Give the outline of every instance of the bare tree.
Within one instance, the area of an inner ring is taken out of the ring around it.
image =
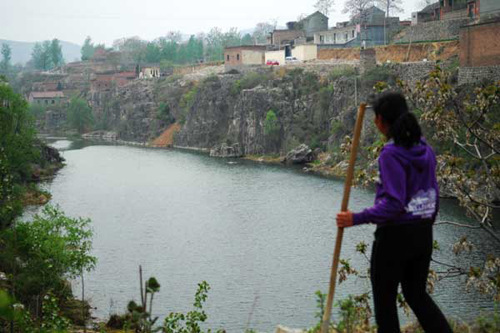
[[[388,17],[390,17],[390,11],[392,10],[399,13],[403,12],[403,8],[401,7],[402,3],[402,0],[377,0],[377,4],[381,7],[385,9],[387,18]]]
[[[343,13],[349,13],[351,18],[354,19],[359,19],[359,23],[361,24],[365,22],[366,17],[366,13],[367,9],[371,7],[373,4],[373,0],[347,0],[344,6]]]
[[[422,9],[427,6],[430,5],[436,1],[434,0],[421,0],[419,3],[419,7],[423,8]]]
[[[315,8],[326,16],[329,16],[329,14],[333,5],[334,5],[334,0],[317,0],[316,4],[314,6]]]
[[[260,22],[262,23],[257,23],[257,24],[252,35],[252,36],[254,40],[255,44],[262,44],[267,42],[267,37],[270,33],[274,31],[276,27],[276,22]]]

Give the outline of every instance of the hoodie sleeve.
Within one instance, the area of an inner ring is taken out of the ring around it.
[[[379,224],[395,220],[399,216],[405,213],[406,183],[406,177],[405,170],[403,166],[390,151],[384,149],[379,158],[379,164],[380,178],[382,189],[382,195],[376,200],[375,205],[360,212],[353,215],[353,221],[354,225],[369,223],[374,223]]]

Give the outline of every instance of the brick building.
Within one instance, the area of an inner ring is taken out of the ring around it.
[[[493,66],[500,66],[500,40],[497,35],[500,31],[500,20],[496,20],[494,21],[489,21],[481,22],[477,24],[469,25],[462,27],[460,33],[460,67],[466,67]]]
[[[65,101],[65,97],[63,92],[61,91],[48,91],[44,92],[31,92],[29,95],[28,99],[29,103],[33,104],[46,105],[44,106],[53,105],[58,105]]]

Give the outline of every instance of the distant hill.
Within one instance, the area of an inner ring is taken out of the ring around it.
[[[0,39],[0,45],[4,43],[8,44],[12,50],[12,56],[11,63],[14,64],[20,63],[24,64],[30,60],[31,56],[32,50],[36,42],[23,42],[6,40]],[[66,63],[75,61],[80,59],[81,55],[80,51],[82,46],[69,42],[61,41],[63,55]]]

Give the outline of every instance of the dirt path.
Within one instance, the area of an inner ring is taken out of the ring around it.
[[[172,147],[173,143],[174,135],[181,129],[181,125],[179,123],[175,123],[171,125],[160,135],[160,136],[153,141],[152,146],[153,147],[161,148]]]

